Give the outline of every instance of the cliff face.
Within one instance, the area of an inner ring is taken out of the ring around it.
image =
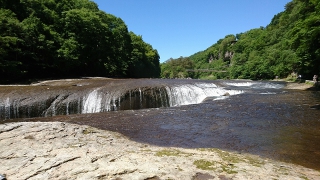
[[[224,59],[226,59],[231,60],[234,55],[234,52],[230,51],[226,51],[225,56],[224,54]]]
[[[234,55],[234,52],[232,51],[226,51],[223,56],[221,51],[218,56],[211,55],[208,61],[210,63],[212,63],[214,60],[223,59],[226,61],[230,61]]]

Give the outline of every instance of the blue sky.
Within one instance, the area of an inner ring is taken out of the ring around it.
[[[284,11],[284,6],[292,0],[92,0],[98,4],[100,10],[107,12],[121,18],[125,22],[128,27],[129,31],[133,31],[136,35],[141,35],[144,41],[152,45],[153,48],[158,50],[160,57],[160,62],[164,62],[170,58],[177,58],[181,56],[189,56],[197,52],[204,50],[219,40],[229,34],[235,34],[247,31],[254,28],[258,28],[261,26],[267,26],[275,14]]]

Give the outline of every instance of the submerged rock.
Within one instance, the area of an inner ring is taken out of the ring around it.
[[[229,96],[231,95],[227,92],[222,96]]]

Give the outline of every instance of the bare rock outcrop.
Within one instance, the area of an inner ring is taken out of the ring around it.
[[[0,174],[5,174],[8,180],[19,179],[135,179],[139,180],[152,179],[257,179],[320,179],[320,172],[299,166],[270,160],[247,154],[240,154],[224,151],[217,149],[191,149],[158,147],[139,143],[130,140],[119,133],[96,129],[91,127],[59,122],[22,122],[16,123],[0,124]]]

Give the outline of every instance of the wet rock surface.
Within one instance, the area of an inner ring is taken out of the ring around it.
[[[250,93],[234,96],[221,100],[208,99],[201,104],[184,106],[171,108],[163,108],[121,111],[78,115],[58,116],[45,118],[19,119],[15,121],[58,121],[90,126],[105,130],[118,132],[137,142],[150,144],[155,146],[189,148],[215,148],[242,153],[250,153],[263,157],[301,165],[318,170],[320,170],[320,147],[318,143],[320,140],[320,112],[318,106],[320,103],[320,92],[308,91],[267,90],[259,93]]]
[[[320,92],[312,91],[270,89],[270,83],[255,82],[253,87],[246,87],[252,82],[242,81],[213,81],[216,85],[235,90],[245,90],[245,94],[237,95],[214,97],[207,97],[202,103],[168,108],[161,108],[95,113],[81,114],[77,112],[71,112],[67,107],[72,106],[71,99],[75,99],[83,105],[87,102],[98,102],[88,96],[100,97],[95,91],[106,94],[111,91],[134,89],[136,94],[140,95],[142,85],[145,89],[147,96],[153,96],[153,92],[147,90],[164,85],[180,85],[207,81],[190,80],[151,80],[147,79],[131,80],[97,78],[87,79],[40,82],[31,86],[1,86],[0,93],[2,112],[8,114],[21,112],[21,109],[15,109],[10,107],[26,107],[25,112],[32,112],[28,107],[36,109],[47,117],[27,118],[23,116],[18,119],[10,119],[5,117],[0,126],[0,174],[6,174],[8,179],[195,179],[319,179],[320,161],[320,147],[318,143],[320,139],[320,113],[319,109],[320,99]],[[50,100],[44,102],[49,108],[43,109],[39,108],[37,101],[46,98]],[[287,89],[304,89],[307,87],[290,84]],[[59,103],[66,113],[59,114]],[[136,96],[140,104],[142,96]],[[11,97],[20,99],[14,102]],[[283,83],[275,84],[282,87]]]
[[[167,107],[190,103],[200,103],[205,92],[203,92],[206,87],[199,87],[195,84],[203,84],[208,85],[213,82],[201,80],[177,80],[155,79],[119,79],[97,78],[92,78],[88,79],[69,79],[45,81],[28,85],[18,86],[0,85],[0,120],[19,118],[46,117],[59,115],[80,114],[135,109]],[[227,93],[230,95],[231,91],[224,90],[220,88],[213,92],[222,95]],[[181,88],[175,88],[178,86],[185,86]],[[215,80],[216,84],[222,83]]]
[[[142,143],[135,142],[118,133],[98,129],[84,125],[78,125],[61,122],[20,122],[16,123],[0,124],[0,159],[1,163],[0,170],[0,174],[6,174],[7,179],[126,179],[195,179],[199,180],[214,179],[320,179],[320,173],[317,171],[294,165],[262,158],[247,154],[241,154],[219,150],[214,148],[191,149],[185,148],[160,147]]]

